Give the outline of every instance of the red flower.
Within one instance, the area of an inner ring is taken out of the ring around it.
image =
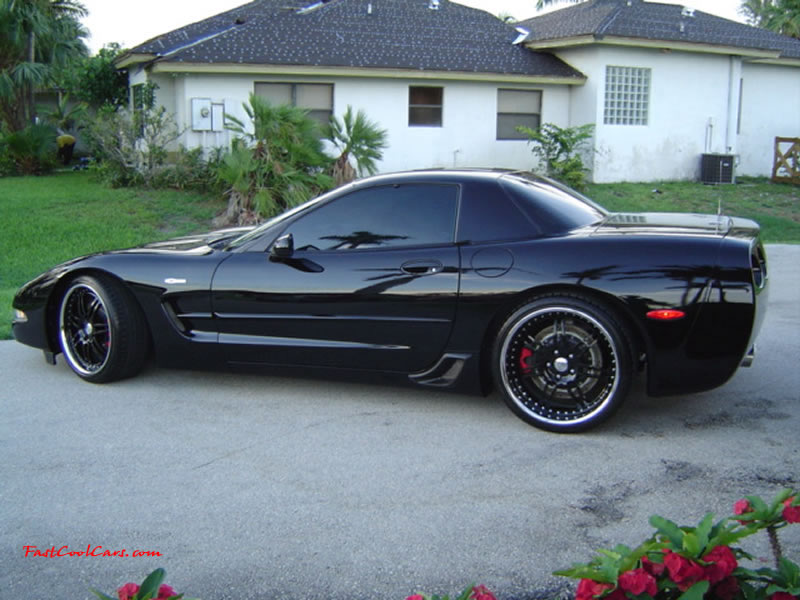
[[[673,552],[668,552],[665,557],[664,562],[670,578],[676,584],[681,591],[685,591],[698,581],[702,580],[705,574],[703,567],[693,561]]]
[[[789,523],[800,523],[800,506],[791,506],[792,502],[794,501],[794,497],[790,497],[784,501],[784,509],[782,513],[783,518]]]
[[[132,600],[139,590],[139,585],[132,583],[126,583],[117,590],[119,600]]]
[[[406,598],[406,600],[426,600],[423,598],[425,597],[420,594],[415,594]]]
[[[735,555],[729,547],[725,546],[716,546],[701,559],[709,564],[704,568],[705,574],[704,579],[708,580],[712,585],[721,581],[731,575],[738,565]]]
[[[643,568],[628,571],[619,576],[618,580],[619,588],[636,596],[646,593],[651,596],[655,596],[657,592],[657,584],[655,578]]]
[[[645,570],[652,575],[656,577],[662,575],[665,569],[665,565],[662,563],[658,563],[651,561],[648,557],[644,556],[642,559],[642,565]]]
[[[734,515],[741,515],[753,512],[753,507],[747,499],[741,499],[734,503]],[[746,525],[749,521],[739,520],[740,524]]]
[[[790,594],[786,592],[777,592],[772,594],[769,598],[769,600],[795,600],[797,597]]]
[[[589,579],[582,579],[579,584],[576,592],[576,596],[575,600],[592,600],[601,596],[604,592],[613,588],[613,584],[599,582]]]
[[[166,584],[162,584],[159,589],[157,600],[166,600],[166,599],[177,595],[177,592],[170,586]]]
[[[730,576],[717,583],[717,585],[713,587],[712,596],[718,600],[734,600],[739,593],[740,589],[739,583],[737,577]]]
[[[484,585],[474,586],[470,598],[473,600],[496,600],[496,599],[492,592]]]

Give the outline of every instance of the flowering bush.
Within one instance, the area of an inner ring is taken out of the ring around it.
[[[620,545],[611,550],[602,550],[590,563],[574,565],[571,569],[558,571],[554,574],[580,579],[576,593],[576,600],[607,600],[789,600],[800,597],[800,566],[783,557],[776,531],[790,524],[800,522],[800,493],[788,489],[781,491],[769,505],[757,496],[749,496],[734,503],[734,515],[714,523],[712,514],[707,514],[697,527],[680,527],[659,515],[651,517],[650,522],[656,530],[653,536],[634,549]],[[775,568],[749,569],[739,565],[740,560],[753,560],[746,552],[732,544],[761,530],[767,530],[775,560]]]
[[[170,586],[163,583],[166,573],[164,569],[160,568],[150,573],[140,585],[130,582],[123,585],[117,590],[117,596],[119,600],[181,600],[184,594],[176,594],[175,590]],[[93,589],[91,591],[102,600],[116,600],[116,599]]]
[[[463,590],[461,594],[453,600],[496,600],[495,595],[483,585],[470,585]],[[449,596],[428,595],[426,594],[419,593],[406,597],[406,600],[449,600]]]

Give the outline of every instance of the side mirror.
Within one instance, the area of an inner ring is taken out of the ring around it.
[[[294,252],[294,246],[293,237],[291,233],[282,236],[277,239],[272,246],[270,253],[270,256],[275,258],[282,259],[290,258]]]

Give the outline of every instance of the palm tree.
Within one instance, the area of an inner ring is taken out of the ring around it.
[[[87,14],[85,7],[76,0],[0,0],[0,116],[9,130],[18,131],[36,119],[33,99],[36,88],[49,84],[56,70],[73,57],[87,55],[88,51],[82,40],[88,33],[78,20]]]
[[[341,122],[335,115],[331,117],[329,125],[326,130],[326,136],[341,153],[333,165],[333,176],[338,186],[366,173],[371,175],[377,172],[376,161],[380,161],[383,155],[382,151],[387,145],[387,131],[379,128],[377,124],[370,121],[363,110],[359,110],[354,118],[352,108],[349,104]],[[355,170],[351,165],[350,160],[351,155],[356,164]]]
[[[800,39],[800,0],[743,0],[739,12],[746,17],[749,23],[779,33]]]

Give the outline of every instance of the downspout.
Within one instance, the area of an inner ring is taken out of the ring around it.
[[[739,83],[741,76],[741,57],[731,55],[729,58],[729,68],[728,89],[726,119],[725,136],[725,154],[736,154],[737,142],[737,129],[739,98],[740,87]]]

